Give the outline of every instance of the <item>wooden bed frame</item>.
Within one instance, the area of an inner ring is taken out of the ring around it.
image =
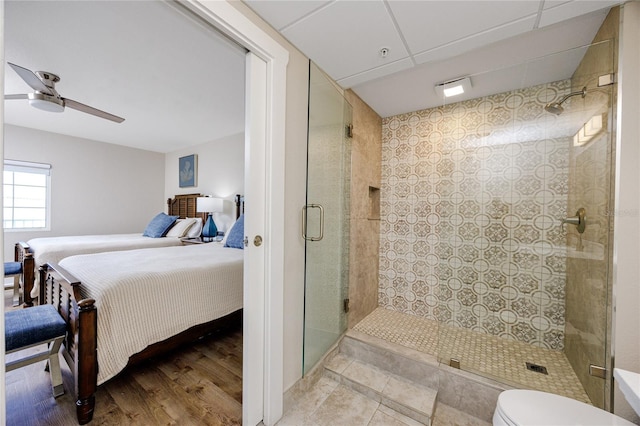
[[[167,210],[169,215],[179,216],[180,218],[193,217],[198,217],[205,221],[207,217],[207,213],[197,213],[197,198],[204,196],[201,194],[197,194],[183,194],[177,195],[173,198],[167,199]]]
[[[39,299],[41,303],[53,304],[67,323],[67,333],[63,345],[62,353],[73,374],[76,400],[76,416],[79,424],[85,424],[91,421],[95,407],[95,394],[97,387],[98,364],[97,357],[97,310],[94,299],[82,299],[80,294],[81,282],[58,264],[46,264],[39,267],[40,290]],[[242,320],[242,309],[231,314],[213,321],[195,326],[164,341],[149,346],[142,351],[130,357],[128,365],[133,365],[156,355],[166,352],[237,323]],[[237,194],[236,199],[236,216],[244,212],[244,198]]]
[[[40,300],[55,306],[67,324],[68,331],[62,346],[62,353],[73,374],[76,400],[76,414],[79,425],[86,424],[92,420],[95,407],[95,393],[97,389],[98,362],[97,357],[97,310],[94,299],[81,299],[80,294],[81,282],[57,264],[45,264],[40,269],[40,294]],[[224,317],[193,327],[166,340],[150,345],[142,351],[131,356],[127,366],[135,365],[151,357],[167,352],[238,323],[242,321],[242,309]]]
[[[22,264],[23,307],[28,307],[33,306],[33,300],[30,295],[31,289],[33,289],[35,278],[35,273],[36,269],[33,254],[30,250],[28,244],[23,242],[18,242],[14,248],[14,260]],[[29,296],[27,298],[27,288],[29,292]]]
[[[15,247],[15,262],[23,262],[23,300],[24,302],[23,307],[30,307],[34,305],[34,299],[30,296],[35,283],[35,276],[37,269],[29,245],[25,242],[18,242]],[[207,218],[207,213],[197,213],[197,198],[203,196],[202,194],[195,193],[191,194],[181,194],[177,195],[172,198],[167,199],[167,207],[168,214],[178,216],[181,218],[192,217],[201,218],[204,222]],[[235,212],[237,219],[244,211],[244,198],[239,194],[235,196]]]
[[[177,215],[181,218],[190,217],[199,217],[206,221],[207,217],[207,213],[197,213],[197,198],[204,196],[200,194],[183,194],[181,195],[177,195],[173,198],[167,199],[168,213],[170,215]],[[234,200],[236,208],[235,215],[236,219],[242,214],[244,213],[244,197],[239,194],[236,194]]]

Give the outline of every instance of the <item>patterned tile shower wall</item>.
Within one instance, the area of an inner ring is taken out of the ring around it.
[[[569,92],[570,80],[532,87],[383,119],[379,304],[385,308],[437,320],[446,324],[561,351],[564,344],[564,310],[566,254],[566,233],[558,219],[566,216],[567,210],[570,137],[556,130],[549,113],[544,111],[545,104]]]

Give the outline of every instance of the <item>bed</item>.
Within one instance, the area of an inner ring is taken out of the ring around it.
[[[118,251],[157,247],[182,246],[181,235],[169,236],[158,238],[150,238],[138,233],[134,234],[93,235],[38,238],[30,240],[26,243],[21,242],[16,245],[16,261],[23,261],[29,252],[33,257],[36,268],[47,263],[57,263],[68,256],[113,251]],[[203,196],[199,194],[181,194],[167,200],[168,215],[177,216],[181,219],[190,218],[196,218],[200,221],[198,226],[202,228],[202,221],[207,218],[205,214],[198,214],[196,210],[197,198]],[[38,295],[37,284],[37,277],[33,269],[26,270],[23,278],[24,286],[24,306],[33,306],[34,298]],[[240,213],[240,196],[236,196],[236,218]],[[194,226],[194,230],[198,227]]]
[[[64,259],[59,264],[49,263],[40,267],[40,301],[55,305],[69,326],[63,347],[63,354],[74,376],[76,397],[76,412],[80,425],[92,420],[97,385],[115,376],[127,366],[195,339],[241,318],[243,281],[243,249],[223,247],[222,243],[213,242],[179,247],[153,248],[72,256]]]

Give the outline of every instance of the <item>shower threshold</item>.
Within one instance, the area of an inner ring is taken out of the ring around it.
[[[389,342],[435,356],[442,362],[447,362],[452,358],[459,360],[461,369],[495,380],[514,387],[540,390],[568,397],[582,402],[591,403],[580,382],[569,363],[564,353],[534,346],[529,344],[449,326],[443,326],[435,321],[378,307],[352,329]],[[543,374],[527,369],[527,363],[545,366],[548,374]]]

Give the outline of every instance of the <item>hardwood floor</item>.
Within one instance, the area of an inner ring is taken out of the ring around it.
[[[96,396],[96,408],[91,425],[240,425],[242,409],[242,328],[240,324],[213,336],[209,336],[181,349],[150,360],[144,364],[128,368],[119,375],[99,387]],[[71,425],[76,424],[72,377],[64,359],[60,357],[66,394],[56,399],[52,395],[49,374],[44,371],[45,361],[9,372],[6,376],[6,391],[7,425]],[[5,301],[8,294],[5,290]]]

